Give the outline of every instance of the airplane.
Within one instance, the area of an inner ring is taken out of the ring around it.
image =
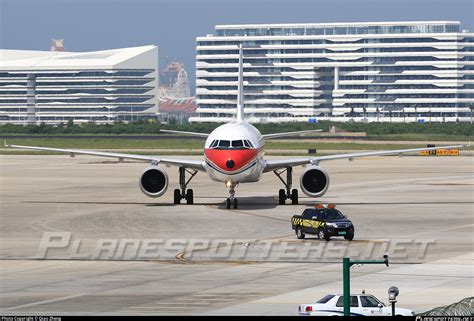
[[[242,45],[239,45],[238,89],[236,116],[236,120],[222,125],[214,129],[210,134],[170,130],[160,130],[163,132],[194,136],[206,139],[204,146],[204,160],[190,160],[130,154],[84,150],[15,145],[5,145],[6,147],[35,150],[59,152],[69,154],[73,157],[77,154],[116,158],[121,161],[127,159],[150,162],[150,166],[144,169],[139,178],[139,185],[142,192],[149,197],[160,197],[167,191],[169,181],[167,173],[161,165],[179,167],[179,189],[174,189],[174,204],[180,204],[183,199],[188,204],[193,204],[194,200],[193,189],[187,189],[188,185],[194,176],[199,172],[207,173],[210,179],[214,181],[224,183],[229,192],[229,196],[226,200],[226,208],[238,209],[238,200],[235,196],[235,188],[241,183],[251,183],[258,182],[266,172],[274,172],[286,188],[279,189],[278,201],[281,206],[289,199],[292,204],[298,204],[298,190],[292,187],[292,173],[293,167],[300,166],[306,167],[301,174],[299,182],[302,192],[310,197],[322,197],[329,188],[329,173],[320,166],[320,162],[339,159],[347,159],[352,160],[357,157],[389,155],[400,155],[404,153],[445,149],[461,148],[465,145],[405,149],[328,155],[313,157],[293,158],[277,160],[269,160],[264,158],[264,147],[267,140],[277,138],[317,132],[322,130],[310,130],[269,134],[261,134],[258,129],[245,120],[244,114],[243,57]]]

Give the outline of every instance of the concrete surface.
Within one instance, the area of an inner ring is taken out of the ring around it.
[[[137,184],[139,174],[147,165],[143,163],[118,162],[85,156],[0,156],[0,310],[2,314],[34,313],[75,314],[295,314],[299,303],[313,302],[328,293],[342,291],[341,258],[346,255],[356,258],[379,258],[387,251],[391,258],[391,266],[359,266],[351,269],[353,292],[364,290],[386,301],[386,289],[394,284],[400,288],[399,306],[422,311],[473,295],[474,157],[378,157],[349,161],[345,160],[320,163],[331,174],[331,185],[326,195],[316,202],[334,202],[356,225],[356,238],[351,242],[335,238],[328,243],[312,237],[297,241],[290,226],[289,218],[317,201],[300,195],[301,206],[277,206],[275,198],[282,183],[270,172],[260,183],[238,186],[237,191],[240,209],[225,211],[223,203],[228,193],[223,184],[211,182],[203,172],[192,180],[196,205],[172,205],[172,189],[177,187],[177,168],[167,168],[170,179],[169,191],[160,199],[150,199],[141,193]],[[295,169],[293,181],[298,182],[300,169]],[[45,248],[49,243],[57,248]]]

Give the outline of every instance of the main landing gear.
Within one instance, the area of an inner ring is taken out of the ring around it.
[[[195,170],[189,170],[183,167],[179,167],[179,181],[180,189],[175,189],[174,192],[174,204],[180,204],[181,200],[185,199],[187,204],[193,204],[193,190],[191,189],[186,190],[186,188],[189,183],[192,179],[197,173],[199,171]],[[191,175],[186,182],[186,172],[190,174]]]
[[[285,186],[285,189],[280,189],[279,192],[279,204],[284,206],[286,199],[291,199],[291,203],[294,205],[298,205],[298,190],[296,189],[291,189],[292,187],[292,167],[286,167],[288,168],[273,171],[275,174],[282,182]],[[286,182],[282,177],[282,176],[286,171]]]
[[[230,194],[229,198],[226,199],[226,209],[230,209],[232,207],[235,209],[239,208],[238,207],[238,202],[237,198],[235,198],[235,185],[232,184],[229,186],[227,184],[225,185],[229,187],[229,195]]]

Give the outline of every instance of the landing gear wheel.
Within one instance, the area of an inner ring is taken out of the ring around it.
[[[195,170],[191,170],[187,169],[184,167],[179,167],[179,183],[180,189],[175,189],[174,192],[174,204],[180,204],[181,200],[181,199],[185,199],[187,204],[193,204],[193,190],[191,189],[187,189],[188,184],[197,173],[199,171]],[[186,173],[190,174],[190,176],[186,181]]]
[[[330,239],[330,237],[325,233],[324,229],[320,229],[318,233],[319,240],[320,238],[321,240],[324,239],[324,240],[329,241]]]
[[[186,198],[185,196],[187,204],[193,204],[193,191],[192,189],[188,189],[186,193]]]
[[[285,203],[286,198],[286,194],[284,189],[280,189],[279,192],[279,205],[284,205]]]
[[[296,231],[296,235],[298,239],[303,239],[305,238],[305,234],[302,231],[300,227],[297,227],[295,233]]]
[[[234,198],[233,201],[233,208],[236,209],[238,208],[238,202],[237,198]]]
[[[181,193],[179,189],[175,189],[174,192],[174,204],[180,204],[181,198]]]
[[[354,234],[349,234],[344,236],[345,240],[352,241],[354,237]]]
[[[231,205],[231,201],[228,197],[226,200],[226,209],[230,209]]]
[[[293,189],[291,195],[292,205],[297,205],[298,203],[298,191],[297,189]]]
[[[291,190],[292,186],[292,167],[287,167],[287,168],[275,170],[273,171],[275,174],[285,186],[285,189],[280,189],[279,192],[279,205],[281,205],[285,204],[286,199],[290,199],[292,200],[292,204],[294,205],[298,204],[298,191],[295,189]],[[285,173],[286,171],[286,180],[282,177],[283,173]]]

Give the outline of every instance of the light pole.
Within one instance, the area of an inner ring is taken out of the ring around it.
[[[389,266],[388,255],[384,255],[382,260],[352,260],[348,257],[343,257],[343,288],[344,316],[350,316],[350,267],[355,264],[384,264],[388,267]]]

